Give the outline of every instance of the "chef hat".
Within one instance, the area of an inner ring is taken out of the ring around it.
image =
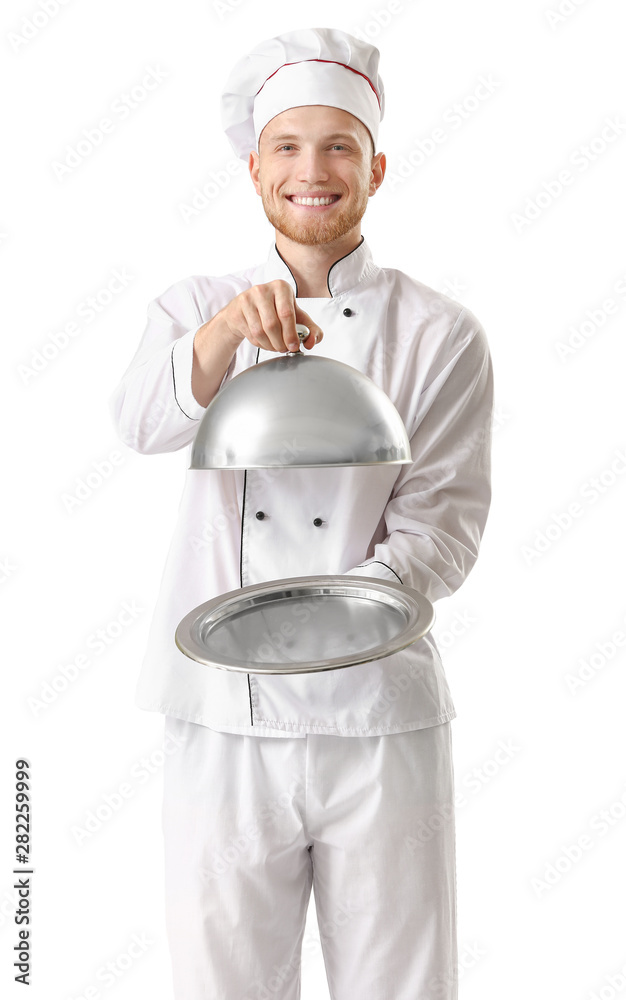
[[[379,50],[374,46],[333,27],[295,30],[262,42],[236,64],[225,85],[221,100],[222,124],[237,156],[246,161],[251,150],[257,150],[259,137],[264,127],[273,117],[290,108],[308,105],[323,105],[339,108],[352,114],[368,128],[376,148],[379,124],[384,112],[384,87],[378,72]]]

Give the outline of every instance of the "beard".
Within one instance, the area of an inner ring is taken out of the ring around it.
[[[343,237],[359,224],[365,212],[369,198],[368,190],[360,191],[353,201],[348,203],[328,220],[312,215],[308,221],[296,222],[286,207],[278,206],[270,199],[263,185],[260,186],[263,206],[266,216],[273,227],[285,237],[299,244],[312,246],[331,243]]]

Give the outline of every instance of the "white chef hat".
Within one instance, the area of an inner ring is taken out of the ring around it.
[[[258,150],[258,139],[264,127],[273,117],[290,108],[308,105],[323,105],[339,108],[352,114],[368,128],[376,148],[379,123],[384,113],[384,87],[378,72],[379,50],[374,46],[335,28],[313,28],[292,31],[262,42],[236,64],[225,85],[221,101],[222,125],[238,157],[247,160],[250,150]]]

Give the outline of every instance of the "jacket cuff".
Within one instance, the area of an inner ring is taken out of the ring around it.
[[[379,561],[372,561],[353,568],[343,575],[371,577],[397,583],[402,583],[401,578],[386,564]]]
[[[199,327],[189,331],[175,341],[172,350],[171,358],[174,395],[178,406],[185,415],[193,420],[200,420],[205,413],[206,407],[201,406],[194,397],[192,391],[193,344],[196,333]]]

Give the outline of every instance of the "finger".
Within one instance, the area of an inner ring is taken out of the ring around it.
[[[286,350],[295,351],[299,350],[300,341],[296,329],[296,314],[297,308],[293,291],[286,282],[280,281],[271,284],[274,297],[274,307],[276,315],[281,325],[281,336]]]
[[[310,331],[309,335],[305,341],[303,341],[303,346],[307,349],[311,349],[323,339],[323,332],[321,329],[305,311],[300,308],[296,302],[295,307],[296,322],[307,326]]]
[[[258,310],[264,332],[271,345],[269,349],[279,352],[284,352],[292,349],[288,344],[289,334],[285,333],[283,322],[278,312],[279,307],[277,304],[273,293],[262,297],[258,303]],[[295,332],[295,317],[292,304],[286,303],[282,307],[285,312],[290,308],[293,321],[293,327]]]
[[[249,299],[243,297],[240,303],[241,317],[240,325],[242,334],[256,347],[271,351],[275,350],[264,329],[263,321],[256,304]]]

